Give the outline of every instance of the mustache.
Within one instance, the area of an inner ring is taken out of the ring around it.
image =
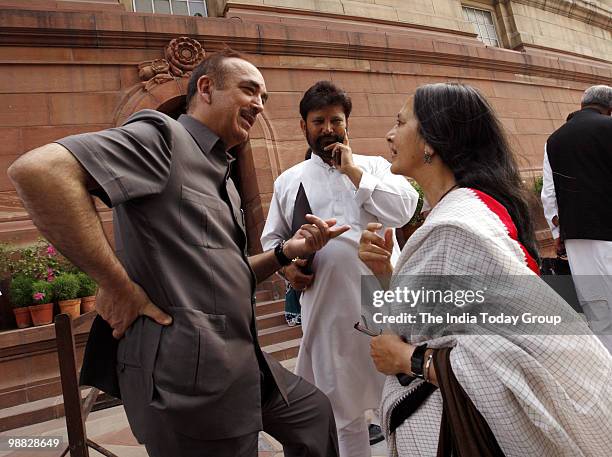
[[[339,135],[324,135],[326,136],[321,136],[316,139],[316,143],[319,144],[323,144],[323,142],[327,142],[328,144],[332,144],[336,142],[341,142],[343,141],[343,137]]]
[[[251,118],[254,123],[259,113],[257,110],[244,108],[240,110],[240,114],[242,115],[246,115],[246,116]]]
[[[325,151],[324,148],[329,145],[337,142],[342,143],[344,139],[342,136],[333,134],[335,135],[326,135],[318,137],[315,141],[315,145],[311,145],[312,149],[320,155],[331,156],[331,151]]]

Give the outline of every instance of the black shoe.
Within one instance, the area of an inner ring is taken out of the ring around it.
[[[379,426],[380,425],[370,424],[368,428],[369,436],[369,441],[371,446],[380,442],[384,440],[384,435],[383,435],[381,427]]]

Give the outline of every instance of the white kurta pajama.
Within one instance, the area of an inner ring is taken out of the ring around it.
[[[354,323],[360,320],[361,299],[360,294],[360,275],[371,275],[370,270],[358,259],[358,247],[361,234],[369,222],[380,222],[386,227],[401,227],[410,220],[418,201],[418,194],[404,177],[391,174],[389,162],[381,157],[371,157],[352,154],[354,163],[364,172],[357,190],[347,176],[327,164],[314,153],[311,159],[298,164],[282,173],[275,182],[274,191],[268,216],[261,239],[264,251],[271,249],[282,240],[289,239],[295,199],[301,182],[304,186],[313,214],[324,219],[337,218],[337,225],[349,224],[352,229],[332,240],[316,254],[313,262],[314,282],[301,294],[303,337],[297,360],[296,373],[317,386],[330,398],[338,429],[342,429],[363,415],[364,410],[378,408],[384,379],[383,375],[377,372],[370,356],[369,338],[353,329]],[[400,254],[395,243],[394,258]]]
[[[591,328],[597,335],[612,355],[612,241],[583,239],[569,239],[564,241],[570,268],[580,303]],[[559,228],[552,223],[552,219],[558,215],[558,209],[552,171],[545,146],[543,166],[543,185],[541,195],[544,210],[544,214],[554,239],[560,237]]]

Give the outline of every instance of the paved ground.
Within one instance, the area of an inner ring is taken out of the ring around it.
[[[91,413],[87,421],[87,432],[90,439],[106,448],[120,457],[148,457],[145,448],[138,444],[131,432],[122,405],[101,411]],[[50,421],[14,430],[0,434],[2,445],[0,449],[0,456],[13,457],[59,457],[62,451],[31,451],[27,450],[13,451],[6,451],[4,445],[8,436],[49,437],[62,437],[64,443],[67,443],[67,438],[64,419],[60,418]],[[260,433],[259,457],[283,457],[282,445],[265,433]],[[372,447],[372,456],[377,457],[383,457],[387,455],[385,441]],[[282,364],[291,370],[295,361],[287,361]],[[103,455],[90,449],[90,457],[100,457]]]
[[[122,406],[118,406],[101,411],[91,413],[87,423],[88,435],[90,439],[106,448],[120,457],[148,457],[146,451],[143,446],[139,445],[130,430]],[[67,438],[65,430],[65,423],[62,418],[14,430],[1,434],[5,438],[9,436],[36,436],[61,437],[66,444]],[[260,433],[259,457],[283,457],[282,445],[265,433]],[[8,452],[0,450],[0,456],[13,457],[58,457],[62,451],[33,451],[24,450]],[[372,447],[373,456],[380,457],[386,456],[386,444],[382,442]],[[103,457],[100,453],[90,449],[90,457]]]

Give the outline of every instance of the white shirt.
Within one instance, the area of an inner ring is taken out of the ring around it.
[[[549,161],[547,154],[546,145],[545,146],[543,165],[543,184],[541,194],[541,199],[543,206],[544,214],[554,239],[559,238],[559,227],[554,225],[552,221],[553,217],[558,216],[558,210],[552,170]]]
[[[369,353],[369,337],[354,330],[353,324],[361,319],[360,279],[362,275],[371,275],[370,270],[358,259],[358,247],[361,234],[369,222],[380,222],[386,227],[401,227],[410,220],[418,203],[418,194],[404,177],[390,173],[390,163],[381,157],[372,157],[353,154],[353,161],[363,172],[359,187],[355,187],[349,178],[324,162],[319,156],[313,154],[311,159],[300,163],[282,173],[274,183],[274,193],[261,240],[264,251],[271,249],[281,240],[289,238],[295,200],[300,183],[304,186],[313,214],[323,219],[336,218],[338,225],[348,224],[352,229],[332,240],[321,250],[316,253],[312,267],[315,275],[314,283],[301,295],[303,336],[295,372],[321,389],[330,399],[338,428],[342,428],[363,414],[364,410],[378,408],[385,376],[376,371]],[[394,259],[400,251],[395,242]]]

